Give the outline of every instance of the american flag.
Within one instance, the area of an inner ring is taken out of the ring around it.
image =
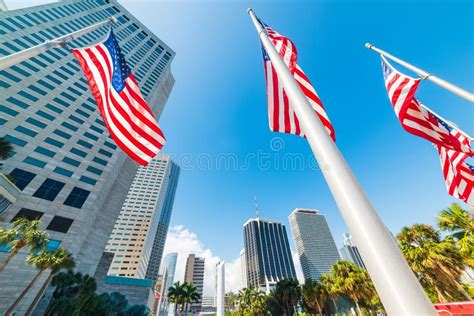
[[[127,64],[112,30],[111,29],[106,39],[97,45],[73,50],[74,55],[79,62],[88,80],[93,95],[96,100],[105,124],[116,144],[134,160],[142,165],[147,165],[152,158],[160,151],[166,140],[151,111],[140,92],[138,84]]]
[[[474,207],[474,167],[466,162],[466,159],[470,157],[467,153],[451,150],[442,146],[436,145],[440,157],[441,165],[448,192],[451,195],[462,200],[468,204]],[[457,130],[451,128],[450,133],[466,146],[470,148],[470,142],[468,138]]]
[[[381,55],[383,75],[388,95],[394,110],[403,128],[407,131],[413,134],[426,139],[434,144],[442,146],[452,150],[463,152],[472,155],[473,153],[470,147],[460,142],[450,131],[447,123],[441,120],[432,112],[424,108],[418,100],[414,97],[421,79],[414,79],[397,71],[393,66],[388,63],[384,56]]]
[[[294,111],[269,57],[264,48],[262,47],[266,80],[268,109],[269,113],[269,123],[271,131],[293,134],[304,137],[304,133],[301,128],[299,121]],[[264,28],[270,39],[297,82],[332,139],[335,140],[335,131],[315,90],[301,68],[296,62],[297,56],[297,51],[295,46],[290,39],[278,33],[270,27],[260,22]]]

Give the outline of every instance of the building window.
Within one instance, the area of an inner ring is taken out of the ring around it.
[[[21,169],[15,168],[10,174],[10,175],[14,180],[16,186],[21,190],[22,190],[34,179],[36,175],[30,172]]]
[[[67,232],[72,224],[73,223],[73,219],[68,218],[59,216],[54,216],[54,217],[47,227],[46,229],[63,233],[67,233]]]
[[[46,162],[44,162],[38,159],[30,157],[27,157],[22,161],[29,164],[40,168],[44,168],[45,165],[46,167]]]
[[[64,187],[65,183],[54,180],[47,178],[34,194],[33,196],[47,200],[52,201],[53,201],[62,189]]]
[[[61,244],[61,241],[57,240],[53,240],[51,238],[48,242],[47,247],[48,251],[53,252],[58,249],[60,244]]]
[[[1,194],[0,195],[0,214],[6,210],[12,203],[5,197]]]
[[[32,210],[23,208],[13,217],[14,218],[10,221],[12,222],[19,218],[25,218],[31,221],[34,220],[40,219],[44,213],[42,212]]]
[[[81,208],[90,193],[91,192],[86,190],[76,187],[75,186],[63,204],[77,208]]]

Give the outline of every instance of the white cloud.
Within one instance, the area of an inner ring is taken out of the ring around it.
[[[204,293],[205,296],[213,296],[215,291],[215,283],[216,265],[220,260],[219,256],[215,256],[209,248],[205,248],[204,244],[200,241],[197,235],[181,225],[176,225],[169,228],[164,251],[164,255],[171,252],[177,252],[178,254],[175,277],[175,281],[179,281],[183,282],[185,270],[186,260],[189,254],[195,254],[196,256],[205,258]],[[225,270],[225,280],[226,292],[231,291],[238,291],[241,287],[240,257],[238,257],[230,263],[226,263]]]

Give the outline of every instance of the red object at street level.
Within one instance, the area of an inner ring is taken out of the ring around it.
[[[474,302],[464,302],[444,303],[434,304],[435,309],[438,313],[438,315],[443,316],[470,316],[474,315]]]

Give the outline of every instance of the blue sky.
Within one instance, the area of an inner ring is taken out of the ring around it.
[[[178,53],[171,67],[177,82],[159,122],[168,139],[164,152],[173,154],[178,163],[184,164],[177,192],[171,225],[182,225],[197,235],[202,243],[216,255],[230,262],[237,257],[242,246],[242,224],[255,214],[254,195],[259,199],[261,217],[286,223],[292,245],[287,216],[296,207],[317,209],[326,215],[336,243],[341,244],[342,236],[347,230],[321,173],[315,169],[287,170],[275,164],[263,171],[254,160],[245,170],[226,170],[215,161],[223,155],[235,154],[241,163],[249,154],[266,153],[276,162],[286,153],[301,154],[308,160],[312,154],[305,140],[291,135],[271,133],[268,128],[262,59],[259,40],[246,11],[250,5],[263,21],[292,39],[298,48],[298,62],[311,80],[325,106],[336,131],[338,146],[388,228],[395,233],[403,226],[419,222],[432,223],[437,212],[455,200],[447,194],[437,154],[428,142],[404,132],[395,117],[384,88],[378,55],[364,48],[364,42],[370,42],[418,66],[467,89],[474,91],[473,1],[279,1],[275,2],[221,1],[118,1]],[[423,82],[417,95],[419,99],[443,116],[453,121],[470,134],[474,134],[474,108],[472,104],[429,82]],[[277,152],[271,148],[282,141],[285,147]],[[8,1],[12,8],[24,3]],[[212,166],[199,170],[209,160]]]
[[[364,48],[364,43],[369,41],[390,52],[463,87],[474,91],[473,3],[469,1],[362,1],[254,2],[163,2],[121,2],[177,52],[172,67],[177,82],[160,121],[169,139],[165,150],[178,158],[188,154],[195,163],[200,154],[208,154],[214,162],[219,153],[236,153],[239,158],[261,150],[274,156],[289,153],[301,153],[309,159],[311,152],[305,140],[291,135],[271,133],[268,128],[262,60],[259,41],[246,11],[250,5],[263,21],[292,39],[297,46],[299,63],[311,79],[323,102],[336,130],[337,144],[387,226],[395,233],[403,226],[419,222],[432,223],[437,212],[454,201],[446,192],[437,154],[428,142],[403,131],[388,101],[377,54]],[[321,173],[316,170],[285,171],[281,169],[262,171],[255,164],[245,171],[221,170],[187,170],[182,171],[171,224],[181,224],[197,234],[202,242],[220,257],[229,260],[237,257],[242,245],[242,224],[254,214],[253,196],[257,195],[262,217],[280,221],[288,225],[287,215],[296,207],[315,208],[326,214],[336,242],[341,245],[342,234],[347,230]],[[474,106],[429,82],[423,82],[418,93],[418,98],[469,133],[474,135]],[[270,143],[275,136],[286,142],[283,150],[271,151]]]

